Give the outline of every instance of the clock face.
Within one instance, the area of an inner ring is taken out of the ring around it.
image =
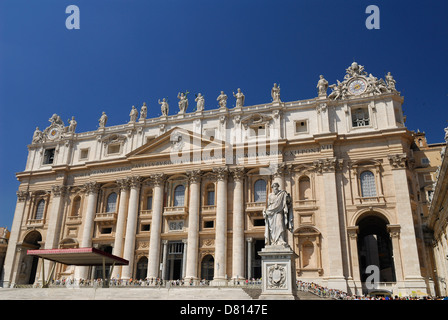
[[[48,133],[48,138],[51,139],[56,139],[58,137],[59,133],[58,129],[56,128],[52,128]]]
[[[366,83],[364,80],[358,79],[354,79],[349,85],[349,91],[353,94],[358,95],[362,93],[366,90]]]

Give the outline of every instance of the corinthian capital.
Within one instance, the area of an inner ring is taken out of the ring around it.
[[[26,191],[22,191],[20,190],[16,192],[18,200],[19,201],[25,201],[27,198],[29,193]]]
[[[235,181],[240,181],[244,178],[245,170],[243,167],[238,167],[231,169],[231,173]]]
[[[131,177],[127,177],[127,178],[130,188],[136,188],[140,187],[140,186],[142,179],[140,176],[129,176]]]
[[[197,169],[189,171],[186,172],[186,173],[189,179],[190,183],[196,183],[200,182],[201,176],[202,175],[201,170]]]
[[[125,190],[129,188],[129,183],[127,178],[123,178],[125,179],[120,179],[116,180],[116,183],[119,185],[120,189],[121,190]]]
[[[166,179],[166,175],[162,173],[158,173],[150,175],[151,181],[154,186],[163,186],[164,183]]]
[[[403,154],[399,154],[391,155],[388,156],[391,166],[396,169],[397,168],[405,168],[406,164],[406,155],[404,152]]]
[[[88,182],[83,185],[83,189],[86,194],[95,193],[97,193],[100,187],[99,183],[95,182]]]
[[[225,167],[217,167],[213,168],[213,171],[216,175],[217,180],[223,180],[227,179],[228,173],[228,167],[224,166]]]
[[[57,185],[53,185],[52,188],[52,192],[54,196],[59,196],[64,195],[67,191],[68,190],[67,187],[62,185],[63,186]]]

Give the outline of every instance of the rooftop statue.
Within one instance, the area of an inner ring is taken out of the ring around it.
[[[280,86],[278,86],[275,82],[274,85],[272,89],[271,88],[271,93],[272,101],[275,102],[281,102],[280,97]]]
[[[104,128],[106,125],[108,117],[107,116],[105,112],[103,111],[101,116],[99,120],[99,126],[100,128]]]
[[[185,93],[178,93],[177,99],[178,97],[179,101],[179,104],[178,102],[179,108],[179,114],[184,114],[186,111],[188,107],[188,101],[187,96],[189,92],[188,91]]]
[[[146,102],[143,102],[143,104],[140,111],[140,116],[139,120],[143,120],[146,119],[147,115],[147,109]]]
[[[323,76],[324,75],[320,75],[320,78],[317,84],[318,92],[318,96],[327,96],[328,82]]]
[[[76,121],[74,116],[72,116],[71,120],[68,120],[69,123],[68,130],[69,133],[75,133],[75,130],[77,125],[77,121]]]
[[[169,106],[167,100],[166,102],[166,98],[163,98],[162,103],[159,98],[158,102],[161,106],[161,111],[163,116],[167,116],[169,111]]]
[[[227,98],[228,98],[226,94],[225,95],[224,91],[221,91],[220,95],[217,98],[217,100],[219,103],[220,108],[226,108],[227,102]]]
[[[196,107],[196,111],[202,111],[204,110],[204,106],[205,102],[204,98],[201,93],[197,93],[199,94],[197,95],[195,100],[197,103]]]
[[[244,103],[245,97],[240,88],[239,89],[238,87],[236,95],[233,91],[233,95],[236,99],[236,107],[239,108],[240,108],[244,106]]]
[[[132,108],[130,114],[129,113],[130,118],[130,122],[135,122],[137,121],[138,113],[137,108],[136,110],[135,106],[132,106]]]

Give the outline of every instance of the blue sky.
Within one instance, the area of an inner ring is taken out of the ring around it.
[[[347,67],[355,60],[369,73],[382,78],[389,70],[397,81],[397,88],[405,98],[403,108],[408,129],[425,131],[429,143],[442,142],[448,118],[448,89],[446,77],[448,73],[448,1],[383,1],[345,0],[321,1],[189,0],[150,1],[146,0],[27,0],[0,0],[0,204],[0,226],[11,228],[18,186],[14,173],[24,171],[28,149],[35,127],[46,128],[53,113],[59,114],[64,121],[74,116],[78,123],[77,132],[96,130],[102,110],[109,115],[108,125],[127,123],[132,104],[139,108],[145,100],[148,106],[148,118],[161,115],[157,99],[167,97],[171,103],[171,114],[176,111],[178,91],[201,92],[205,97],[206,109],[217,108],[216,98],[222,89],[228,94],[240,87],[246,96],[245,105],[270,102],[270,90],[274,82],[280,84],[283,102],[311,98],[317,95],[316,84],[321,73],[331,84],[343,79]],[[78,5],[80,12],[80,30],[68,30],[65,25],[66,17],[65,8],[70,5]],[[368,30],[364,24],[368,16],[365,12],[368,5],[377,5],[380,10],[380,30]],[[235,101],[229,98],[229,107]]]

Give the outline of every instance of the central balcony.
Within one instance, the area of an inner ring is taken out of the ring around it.
[[[96,213],[94,221],[100,223],[115,223],[117,219],[117,213],[115,212],[105,212],[101,213]]]
[[[188,208],[184,206],[175,206],[173,207],[164,207],[163,216],[167,218],[168,219],[184,219],[188,213]]]

